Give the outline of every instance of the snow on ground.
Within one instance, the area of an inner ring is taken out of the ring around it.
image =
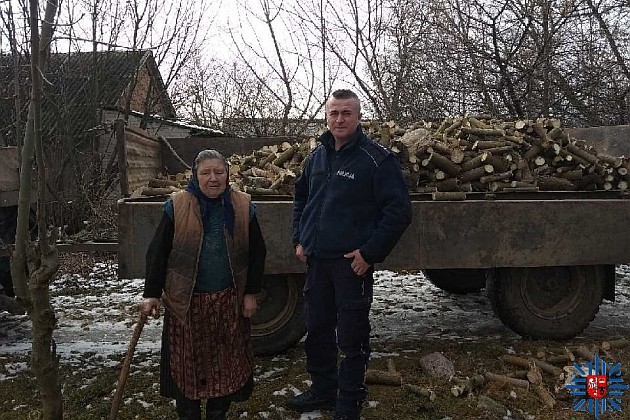
[[[100,367],[117,367],[116,359],[108,356],[124,353],[131,337],[138,314],[137,309],[142,295],[143,279],[118,279],[116,275],[117,267],[112,263],[98,263],[87,277],[69,274],[60,276],[51,286],[52,301],[58,320],[58,327],[54,336],[62,362],[76,367],[76,372],[88,376],[85,386],[95,379]],[[493,338],[519,338],[516,334],[504,326],[496,317],[483,293],[464,295],[452,295],[438,289],[425,279],[422,274],[398,274],[388,271],[378,271],[375,276],[375,293],[372,311],[373,340],[384,343],[429,338],[434,340],[453,339],[463,341]],[[619,266],[617,270],[616,303],[604,302],[598,315],[581,336],[590,338],[608,338],[613,335],[630,334],[630,266]],[[0,363],[10,354],[26,354],[30,349],[30,322],[26,315],[18,316],[0,312]],[[162,322],[151,318],[145,326],[136,350],[136,363],[155,367],[149,374],[158,375],[157,365]],[[289,359],[279,356],[273,359],[270,367],[256,367],[255,376],[257,381],[271,381],[282,376]],[[308,381],[290,384],[279,380],[274,395],[291,396],[308,388]],[[27,369],[26,363],[5,364],[5,374],[0,375],[0,381],[19,375]],[[271,404],[266,413],[243,413],[241,417],[262,418],[285,409]],[[314,419],[323,417],[320,412],[302,414],[301,419]],[[395,353],[373,352],[373,359],[395,356]],[[369,403],[376,405],[378,400]]]
[[[452,295],[433,286],[422,274],[399,274],[389,271],[377,271],[375,275],[374,300],[371,314],[374,340],[389,341],[424,338],[470,340],[518,337],[505,327],[494,314],[483,292],[464,295]],[[54,334],[58,353],[71,362],[78,354],[95,353],[104,359],[110,354],[124,352],[129,341],[138,315],[137,306],[141,299],[143,279],[117,279],[115,263],[97,263],[87,278],[72,274],[61,275],[51,286],[52,301],[58,320],[58,327]],[[630,265],[617,267],[616,302],[603,302],[599,314],[582,335],[590,338],[630,332]],[[30,349],[30,323],[26,315],[17,316],[2,312],[0,316],[0,354],[23,353]],[[136,352],[150,352],[159,351],[161,320],[150,319],[144,328]],[[278,372],[261,372],[260,375],[274,375]]]

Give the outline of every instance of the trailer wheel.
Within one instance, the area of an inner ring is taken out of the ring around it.
[[[526,338],[563,340],[572,338],[583,331],[597,314],[604,295],[605,283],[603,272],[596,266],[573,266],[567,267],[504,268],[493,270],[489,273],[486,290],[494,311],[503,323],[517,333]]]
[[[476,293],[485,287],[486,281],[486,270],[482,269],[430,269],[422,271],[432,284],[441,289],[450,293],[461,294]]]
[[[267,355],[281,353],[297,343],[305,335],[305,326],[303,312],[303,299],[302,294],[304,274],[287,274],[285,275],[270,275],[263,278],[261,298],[258,303],[260,309],[251,319],[251,331],[253,348],[255,355]]]

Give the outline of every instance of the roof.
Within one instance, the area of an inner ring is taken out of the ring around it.
[[[44,100],[42,105],[44,134],[55,132],[76,134],[85,132],[101,121],[97,110],[118,105],[120,99],[133,83],[138,71],[146,65],[153,84],[160,96],[159,102],[165,118],[175,117],[175,111],[165,90],[163,82],[151,51],[102,51],[95,54],[91,52],[57,53],[51,54],[44,82]],[[15,117],[15,106],[13,96],[14,65],[11,55],[0,55],[0,85],[7,86],[4,90],[0,87],[0,132],[10,130]],[[31,80],[27,73],[31,70],[26,63],[20,66],[21,80]],[[28,86],[22,86],[22,102],[26,103],[29,96]],[[22,120],[26,121],[26,109],[22,110]]]

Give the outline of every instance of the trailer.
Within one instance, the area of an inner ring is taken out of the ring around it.
[[[626,190],[584,192],[527,192],[467,193],[465,199],[456,201],[434,201],[432,194],[412,194],[413,221],[391,254],[376,269],[423,271],[432,282],[444,290],[461,293],[485,289],[495,313],[505,325],[523,336],[536,339],[568,339],[580,333],[596,315],[603,299],[615,300],[615,265],[630,262],[630,195]],[[276,196],[253,196],[268,251],[259,311],[252,320],[253,349],[259,354],[278,353],[297,343],[305,333],[302,295],[305,267],[295,256],[291,238],[292,197]],[[118,269],[120,278],[144,278],[146,251],[162,213],[163,197],[119,199]],[[159,142],[135,141],[131,137],[118,142],[125,147],[121,154],[122,179],[139,182],[147,170],[146,157],[160,154]],[[629,154],[630,126],[597,128],[579,133],[602,151],[615,155]],[[172,144],[177,149],[183,150],[183,144]],[[125,136],[124,128],[119,127],[120,136]],[[204,147],[214,147],[211,140]],[[153,174],[160,168],[149,168]]]
[[[388,258],[375,268],[397,271],[425,270],[429,278],[434,277],[445,282],[475,289],[486,283],[488,296],[496,314],[504,324],[523,336],[538,339],[567,339],[579,334],[595,316],[603,299],[614,300],[615,264],[630,262],[630,195],[620,191],[602,192],[471,193],[462,201],[432,201],[429,194],[412,195],[412,223]],[[252,333],[255,350],[260,354],[278,353],[295,344],[304,334],[302,291],[305,267],[295,256],[291,241],[291,223],[292,201],[290,197],[256,197],[257,215],[268,249],[268,254],[259,311],[252,320]],[[123,199],[118,202],[119,218],[119,276],[123,278],[144,277],[145,253],[162,213],[164,197],[158,198]]]

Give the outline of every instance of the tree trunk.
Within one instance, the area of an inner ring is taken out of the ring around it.
[[[56,249],[48,244],[48,234],[44,207],[45,185],[45,173],[41,140],[42,74],[45,68],[57,7],[57,0],[48,0],[40,39],[38,23],[38,0],[30,0],[31,58],[32,90],[25,135],[21,157],[20,185],[15,249],[11,263],[11,271],[17,296],[25,302],[32,324],[33,337],[31,363],[42,402],[42,418],[48,420],[63,419],[63,403],[58,374],[58,364],[52,334],[55,327],[55,313],[50,303],[49,282],[58,269],[59,262]],[[39,247],[30,243],[29,224],[32,178],[32,165],[34,150],[37,158],[38,178],[38,220]]]

